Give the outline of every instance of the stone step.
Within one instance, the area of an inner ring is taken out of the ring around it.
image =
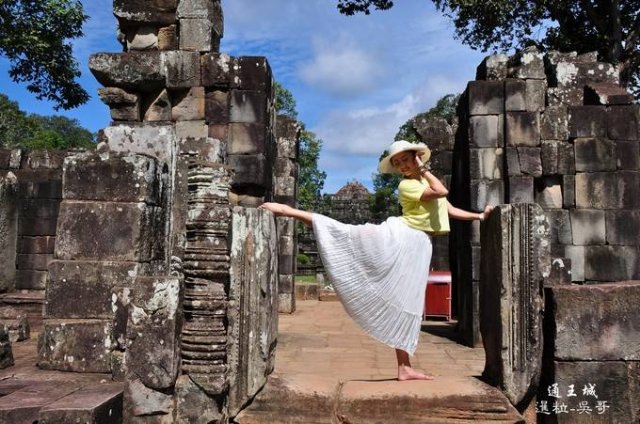
[[[412,381],[400,382],[393,380],[349,381],[341,383],[327,377],[315,376],[271,375],[267,384],[248,407],[235,417],[235,424],[264,424],[277,422],[283,424],[373,423],[380,424],[442,424],[501,423],[524,424],[524,419],[501,392],[473,377],[439,377],[433,381]]]
[[[122,422],[123,399],[123,383],[101,383],[85,386],[79,390],[43,407],[39,413],[39,424],[91,423],[96,424],[116,424]]]
[[[24,291],[0,294],[0,307],[5,306],[10,306],[16,310],[22,315],[26,315],[29,325],[30,331],[38,333],[42,332],[43,326],[43,309],[45,301],[45,294],[44,290],[32,290],[28,291]]]
[[[49,404],[74,392],[80,388],[78,384],[59,382],[40,382],[20,389],[0,398],[0,423],[25,424],[31,424],[38,421],[38,416],[40,409]]]

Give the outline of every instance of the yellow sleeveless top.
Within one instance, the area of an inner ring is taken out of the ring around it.
[[[447,207],[447,201],[445,197],[430,200],[426,202],[419,200],[424,191],[429,185],[425,178],[420,181],[413,179],[403,179],[399,185],[399,200],[402,207],[402,215],[401,220],[411,227],[423,231],[435,234],[441,234],[448,233],[450,229]]]

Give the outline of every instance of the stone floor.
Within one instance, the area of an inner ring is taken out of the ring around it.
[[[484,349],[470,348],[457,343],[454,322],[438,321],[424,321],[418,348],[412,360],[413,367],[436,376],[432,381],[397,381],[395,350],[367,336],[348,316],[339,302],[310,300],[297,301],[295,314],[279,314],[279,330],[275,369],[267,384],[248,407],[232,421],[238,424],[366,424],[410,424],[525,423],[523,419],[499,390],[484,383],[479,378],[484,366]]]
[[[366,335],[346,313],[340,302],[308,301],[297,301],[295,314],[280,314],[279,319],[279,333],[275,371],[280,374],[321,374],[325,376],[334,376],[337,380],[366,379],[396,379],[396,362],[394,350]],[[414,367],[435,376],[478,376],[482,373],[485,357],[483,348],[470,348],[457,343],[455,328],[455,322],[437,321],[424,321],[417,351],[411,360]]]

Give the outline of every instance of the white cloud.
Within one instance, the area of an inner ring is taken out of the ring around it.
[[[355,41],[343,34],[334,39],[316,38],[314,42],[314,56],[312,60],[301,65],[299,69],[299,74],[303,81],[315,88],[337,97],[348,97],[361,95],[375,88],[380,79],[384,77],[385,73],[384,68],[380,65],[384,62],[381,57],[376,56],[375,52],[356,45]]]

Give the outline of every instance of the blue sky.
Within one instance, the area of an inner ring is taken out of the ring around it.
[[[453,24],[435,9],[432,2],[427,0],[401,0],[389,11],[349,17],[337,13],[336,0],[224,0],[225,32],[220,51],[236,56],[247,55],[267,56],[275,78],[292,92],[296,100],[300,119],[324,141],[319,167],[328,173],[324,192],[334,192],[354,178],[371,188],[371,178],[376,169],[378,156],[392,140],[399,127],[409,118],[432,107],[444,94],[461,92],[469,80],[475,79],[475,69],[486,54],[469,49],[454,38]],[[61,114],[78,119],[82,125],[94,132],[110,123],[108,109],[97,97],[98,84],[87,68],[89,54],[103,51],[117,52],[122,50],[116,39],[116,22],[112,15],[112,0],[84,0],[85,12],[92,18],[84,25],[85,38],[74,41],[74,51],[82,69],[81,83],[93,97],[88,104],[71,111],[54,111],[50,103],[37,100],[22,87],[12,83],[7,76],[8,62],[0,58],[0,71],[3,83],[0,91],[19,103],[22,110],[46,115]]]

